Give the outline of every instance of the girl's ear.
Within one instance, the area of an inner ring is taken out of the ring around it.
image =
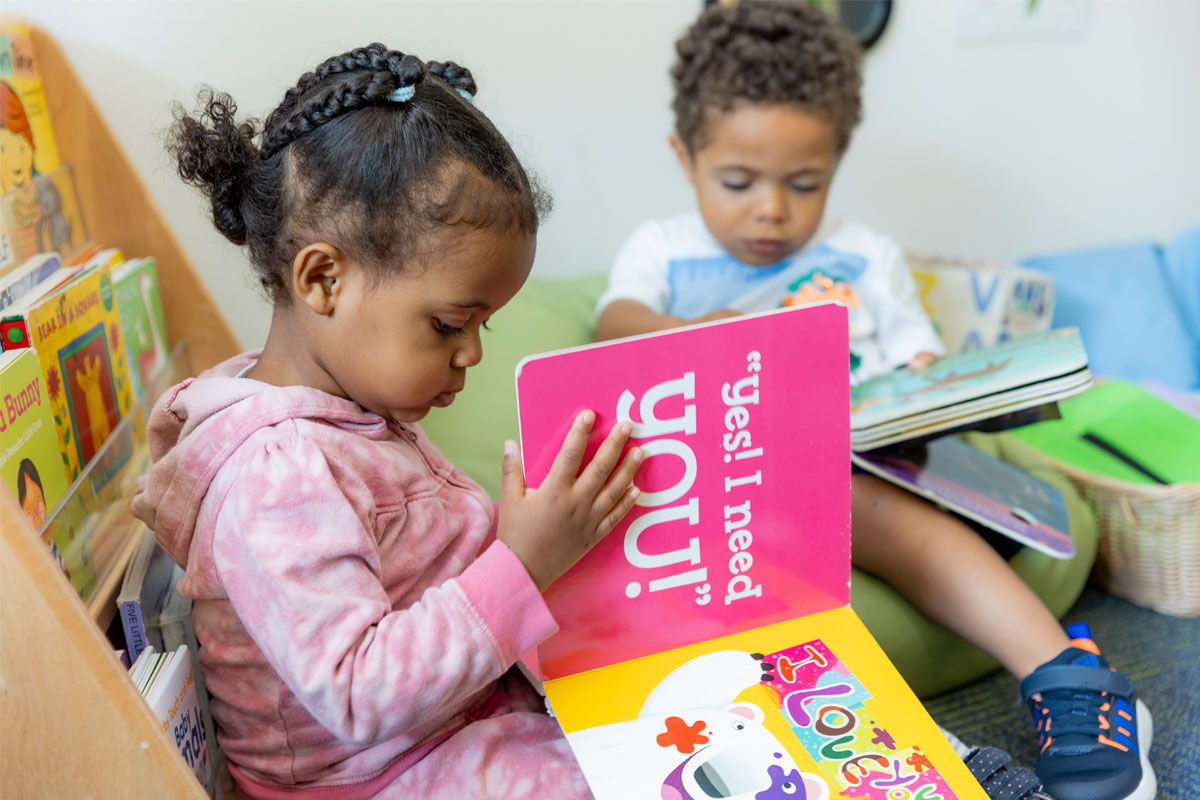
[[[348,266],[347,257],[339,249],[327,243],[319,242],[305,246],[296,256],[292,265],[292,289],[297,299],[316,313],[325,316],[332,314],[340,294]]]
[[[669,133],[668,142],[674,152],[685,175],[690,183],[695,184],[694,167],[694,160],[686,145],[676,132]]]

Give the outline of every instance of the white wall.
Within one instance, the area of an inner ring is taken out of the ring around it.
[[[429,59],[455,59],[473,69],[481,86],[478,103],[509,136],[518,152],[555,194],[557,210],[540,238],[536,274],[575,274],[605,269],[619,244],[638,221],[688,208],[691,197],[664,143],[670,125],[668,76],[674,40],[700,7],[700,0],[495,0],[491,2],[313,2],[309,0],[240,0],[236,2],[8,0],[5,6],[40,22],[57,37],[106,114],[244,344],[255,345],[265,337],[269,313],[253,287],[242,255],[211,228],[197,194],[177,180],[160,144],[173,101],[191,102],[198,83],[230,91],[245,114],[265,115],[300,74],[328,55],[377,39]],[[890,29],[867,57],[866,117],[837,180],[831,207],[891,233],[911,249],[1003,258],[1137,238],[1169,238],[1200,219],[1200,3],[1193,0],[1095,0],[1085,35],[1070,41],[967,43],[958,40],[955,3],[930,0],[896,0]]]

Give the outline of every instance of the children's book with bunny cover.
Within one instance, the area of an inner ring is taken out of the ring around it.
[[[646,457],[636,481],[642,493],[626,519],[544,594],[561,630],[539,648],[539,668],[547,697],[597,798],[675,800],[694,798],[940,800],[986,797],[850,607],[850,487],[848,338],[846,308],[833,303],[754,315],[532,357],[517,367],[518,404],[526,480],[532,488],[543,482],[575,416],[585,408],[596,412],[589,457],[618,420],[634,424],[630,445],[641,447]]]

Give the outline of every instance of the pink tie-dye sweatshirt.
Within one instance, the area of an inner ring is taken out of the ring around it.
[[[193,619],[220,739],[245,797],[333,797],[570,798],[590,796],[556,723],[543,713],[529,685],[509,670],[519,656],[557,629],[535,586],[516,556],[494,537],[494,507],[484,491],[443,457],[416,426],[390,423],[346,400],[306,387],[278,387],[239,377],[258,355],[248,352],[168,391],[152,411],[149,434],[154,466],[133,501],[134,513],[153,529],[165,550],[187,570],[178,588],[194,600]]]

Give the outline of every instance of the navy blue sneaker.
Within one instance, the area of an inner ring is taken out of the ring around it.
[[[1126,675],[1109,667],[1093,640],[1086,622],[1067,627],[1073,645],[1023,679],[1020,691],[1032,711],[1039,738],[1040,755],[1036,771],[1047,792],[1058,800],[1154,800],[1157,781],[1148,759],[1152,735],[1152,723],[1149,711],[1137,697],[1132,683]]]
[[[993,746],[972,749],[963,759],[965,764],[984,790],[990,800],[1053,800],[1043,792],[1041,783],[1035,774],[1026,768],[1013,766],[1010,754]]]

